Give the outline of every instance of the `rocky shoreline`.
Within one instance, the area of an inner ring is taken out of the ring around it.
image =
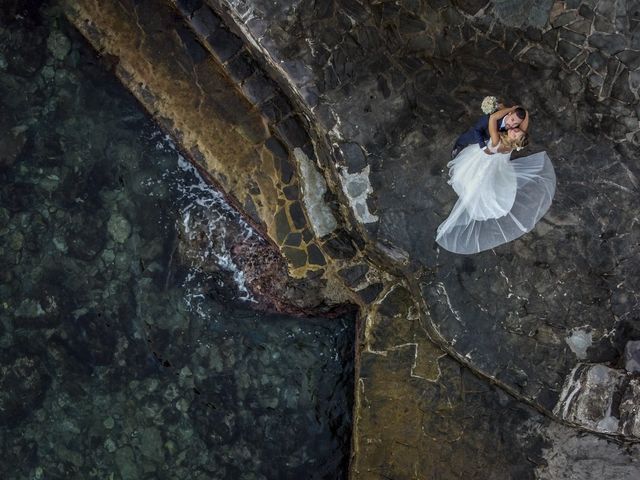
[[[468,0],[379,2],[294,0],[282,2],[232,0],[112,1],[84,0],[64,3],[65,15],[108,61],[115,74],[181,147],[191,161],[217,184],[265,238],[246,238],[229,251],[250,292],[267,308],[298,314],[321,312],[324,316],[357,306],[354,404],[350,478],[594,478],[595,472],[607,471],[606,478],[635,478],[638,435],[636,342],[640,337],[636,313],[639,299],[637,207],[638,190],[637,45],[640,29],[635,8],[621,1],[537,0],[533,2]],[[438,249],[433,234],[455,200],[443,172],[453,138],[476,118],[481,97],[490,93],[528,106],[533,118],[533,150],[546,150],[556,165],[559,183],[552,209],[534,231],[519,240],[473,257],[456,256]],[[193,259],[217,242],[201,221],[183,232],[181,255]],[[115,216],[108,225],[116,234],[122,225]],[[22,143],[18,131],[11,145]]]
[[[314,471],[328,478],[345,477],[348,468],[353,384],[354,315],[348,312],[331,319],[319,316],[300,318],[271,311],[281,305],[255,307],[238,265],[245,256],[236,246],[250,245],[254,257],[274,249],[183,157],[173,144],[113,75],[114,59],[105,54],[100,59],[64,17],[55,2],[4,2],[0,7],[0,103],[3,107],[0,174],[0,333],[0,477],[10,479],[112,478],[201,479],[217,477],[253,480],[282,477],[284,465],[287,478],[304,478]],[[205,249],[189,239],[189,232],[208,234]]]

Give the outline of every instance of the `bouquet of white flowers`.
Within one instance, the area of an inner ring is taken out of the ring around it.
[[[498,101],[496,97],[494,96],[486,96],[483,100],[481,106],[482,111],[486,114],[491,114],[498,110]]]

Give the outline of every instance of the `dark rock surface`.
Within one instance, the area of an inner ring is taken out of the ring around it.
[[[638,210],[639,143],[638,102],[637,22],[634,5],[615,1],[505,1],[377,2],[339,1],[328,4],[303,0],[274,4],[260,1],[210,0],[206,2],[235,23],[236,34],[244,36],[272,75],[294,93],[298,105],[311,119],[311,131],[329,147],[335,164],[325,172],[351,207],[370,245],[376,245],[391,265],[404,256],[408,256],[408,281],[419,287],[432,326],[457,353],[475,368],[547,413],[558,405],[563,386],[579,361],[617,366],[623,364],[626,341],[640,339],[637,313],[640,299]],[[532,144],[528,152],[546,150],[557,168],[558,190],[550,211],[533,232],[512,243],[478,255],[462,257],[438,249],[434,241],[436,227],[445,219],[456,197],[447,184],[445,168],[454,139],[480,115],[480,101],[488,93],[528,108],[532,117]],[[570,421],[598,431],[587,418],[576,415]],[[364,287],[365,300],[374,301],[370,286]]]
[[[284,72],[291,86],[301,92],[315,92],[319,104],[305,104],[329,139],[340,142],[340,156],[349,174],[369,166],[372,189],[368,202],[379,221],[365,224],[370,238],[408,252],[427,305],[439,331],[480,369],[514,387],[546,408],[554,408],[565,377],[577,361],[565,340],[571,330],[587,324],[602,341],[587,353],[587,360],[615,362],[623,350],[622,337],[607,333],[634,330],[640,287],[637,276],[638,230],[634,228],[640,168],[636,160],[637,100],[630,79],[635,75],[616,55],[633,43],[633,12],[621,4],[606,11],[606,2],[489,2],[483,16],[469,17],[483,2],[417,2],[413,4],[338,2],[334,11],[326,12],[317,3],[302,1],[276,5],[231,0],[220,3],[233,12],[244,30]],[[560,185],[552,209],[534,232],[513,243],[470,257],[459,257],[434,248],[435,228],[446,216],[456,196],[447,184],[444,169],[453,139],[479,115],[479,102],[486,93],[526,105],[532,114],[533,150],[546,150],[555,163]],[[594,34],[583,25],[593,7],[603,20],[593,25]],[[619,35],[606,32],[617,20],[625,26]],[[604,69],[587,60],[587,55],[599,55]],[[603,81],[594,89],[587,80],[595,75]]]

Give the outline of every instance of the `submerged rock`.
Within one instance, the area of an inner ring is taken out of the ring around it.
[[[13,425],[21,421],[41,404],[50,385],[51,381],[41,357],[33,353],[28,353],[28,349],[23,346],[15,346],[9,349],[0,350],[0,426]]]
[[[123,216],[117,213],[111,215],[107,224],[108,231],[111,236],[116,242],[120,243],[124,243],[128,239],[131,234],[131,226],[128,220]]]
[[[59,31],[53,31],[49,36],[47,40],[47,46],[53,57],[60,61],[64,60],[70,50],[71,46],[71,42],[66,35]]]

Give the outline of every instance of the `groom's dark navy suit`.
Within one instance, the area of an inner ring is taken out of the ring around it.
[[[483,149],[486,147],[486,143],[490,139],[489,128],[489,121],[490,115],[483,115],[473,127],[458,137],[454,146],[454,150],[458,148],[458,151],[467,146],[476,143]],[[506,131],[506,128],[501,127],[504,117],[497,119],[497,123],[498,131]]]

